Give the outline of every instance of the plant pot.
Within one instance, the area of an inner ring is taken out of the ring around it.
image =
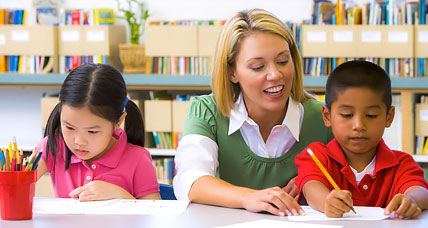
[[[120,59],[124,67],[123,72],[126,73],[145,73],[145,49],[144,45],[134,44],[119,44],[120,55]]]

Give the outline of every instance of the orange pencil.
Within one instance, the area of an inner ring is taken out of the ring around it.
[[[341,191],[341,189],[339,187],[328,172],[324,167],[321,162],[320,162],[316,156],[312,151],[309,147],[307,150],[311,157],[321,170],[322,172],[326,177],[332,186],[337,190]],[[351,210],[356,214],[356,212],[352,205],[351,207],[350,205]]]
[[[3,149],[3,152],[5,156],[5,169],[3,170],[7,171],[10,171],[10,158],[9,153],[5,150],[7,149]]]
[[[12,153],[12,158],[11,167],[11,171],[16,171],[16,154],[13,150]]]

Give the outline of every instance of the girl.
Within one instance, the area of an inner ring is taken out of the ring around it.
[[[60,101],[53,110],[48,121],[43,141],[36,148],[47,152],[37,166],[38,179],[46,172],[50,173],[56,197],[66,198],[70,197],[77,198],[81,201],[103,200],[119,198],[128,199],[160,199],[159,188],[149,152],[144,147],[144,128],[141,114],[136,104],[127,98],[127,90],[122,75],[112,66],[101,64],[88,64],[77,67],[69,74],[62,85],[59,96]],[[125,131],[119,127],[125,120]]]

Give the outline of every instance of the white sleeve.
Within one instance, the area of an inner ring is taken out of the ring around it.
[[[175,170],[176,174],[173,180],[174,192],[177,199],[182,200],[189,200],[188,195],[191,187],[196,180],[202,176],[215,176],[218,165],[218,145],[211,138],[200,135],[192,134],[185,136],[180,140],[175,157]]]

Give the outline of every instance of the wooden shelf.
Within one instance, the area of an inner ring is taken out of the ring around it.
[[[164,149],[150,148],[146,148],[150,153],[153,156],[175,156],[176,152],[176,150],[174,149]]]
[[[210,90],[211,77],[207,76],[190,76],[168,75],[140,74],[123,74],[127,86],[131,89],[162,89],[187,90],[191,89],[198,90]],[[66,74],[28,74],[6,73],[2,73],[0,76],[0,86],[15,86],[38,87],[60,87],[66,76]],[[392,88],[395,90],[424,90],[428,89],[428,77],[418,77],[416,78],[391,78]],[[317,77],[309,76],[304,76],[304,86],[309,89],[314,88],[324,88],[327,80],[326,76]]]
[[[419,163],[428,163],[428,155],[413,155],[414,160]]]

